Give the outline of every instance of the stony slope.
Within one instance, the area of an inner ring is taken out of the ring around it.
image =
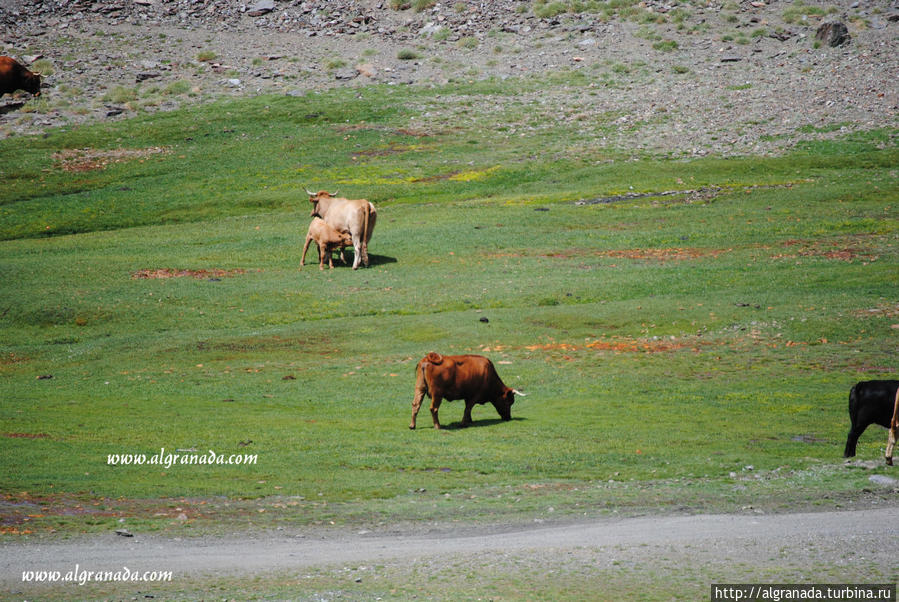
[[[579,88],[550,90],[545,101],[556,104],[559,115],[581,115],[584,111],[615,117],[618,130],[597,141],[601,145],[690,155],[776,152],[802,138],[836,135],[842,131],[895,125],[899,104],[899,1],[784,2],[780,1],[683,2],[647,0],[604,12],[562,13],[543,17],[546,6],[526,0],[437,2],[423,10],[392,8],[397,3],[380,0],[251,1],[213,0],[145,0],[71,1],[0,0],[0,53],[13,55],[47,73],[45,93],[38,99],[4,97],[0,115],[0,136],[38,132],[47,127],[170,109],[223,95],[296,94],[337,86],[357,86],[371,83],[434,84],[490,78],[526,78],[565,70],[581,71],[596,82],[589,98]],[[832,21],[846,23],[851,40],[835,48],[814,38],[820,24]]]

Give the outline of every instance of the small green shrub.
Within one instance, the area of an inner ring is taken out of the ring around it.
[[[117,104],[130,102],[136,100],[138,96],[136,90],[133,88],[127,88],[123,86],[116,86],[111,89],[103,96],[103,100],[106,102],[118,103]]]
[[[402,49],[398,51],[397,58],[400,60],[414,60],[420,58],[420,55],[416,51],[409,49]]]
[[[673,40],[663,40],[653,43],[653,49],[664,52],[670,52],[675,50],[679,47],[677,42]]]
[[[568,11],[568,6],[561,2],[548,2],[545,0],[539,0],[534,4],[533,13],[539,18],[552,18]]]
[[[162,94],[167,95],[179,95],[187,93],[191,90],[191,83],[186,80],[179,80],[169,84],[162,90]]]

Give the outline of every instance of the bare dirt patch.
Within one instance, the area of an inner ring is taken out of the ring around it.
[[[852,316],[861,318],[874,317],[888,317],[892,318],[899,317],[899,304],[884,304],[874,308],[854,311]]]
[[[167,153],[168,149],[161,147],[151,147],[142,149],[122,149],[104,150],[87,148],[79,149],[67,149],[54,153],[53,158],[61,170],[74,173],[101,170],[111,165],[136,160],[144,160],[150,156]]]
[[[219,269],[202,269],[196,270],[184,269],[161,268],[163,269],[144,269],[131,273],[131,279],[162,279],[188,277],[198,279],[204,279],[230,277],[246,273],[244,269],[233,269],[229,270]]]
[[[529,351],[544,351],[551,352],[558,351],[565,352],[598,351],[618,353],[661,353],[672,352],[686,349],[697,353],[701,347],[712,344],[694,337],[639,338],[623,337],[615,337],[613,338],[598,339],[582,344],[577,344],[558,342],[528,345],[523,348]],[[501,346],[496,346],[491,349],[497,351],[502,350]]]
[[[710,257],[715,258],[732,250],[733,249],[712,249],[690,248],[672,248],[648,249],[632,249],[610,250],[599,253],[600,256],[615,258],[621,258],[642,261],[655,261],[660,262],[693,260]]]
[[[870,263],[878,260],[879,256],[871,247],[871,236],[856,236],[843,239],[827,241],[791,239],[782,243],[785,248],[795,249],[794,253],[775,254],[771,259],[793,259],[801,257],[812,258],[822,258],[847,262],[860,261],[864,263]]]

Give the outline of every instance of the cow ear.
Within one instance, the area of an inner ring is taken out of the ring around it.
[[[443,360],[443,356],[438,353],[434,352],[429,352],[426,357],[426,359],[429,363],[436,364],[440,364]]]

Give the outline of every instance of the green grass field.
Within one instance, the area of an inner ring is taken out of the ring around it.
[[[545,127],[528,136],[497,136],[497,118],[527,121],[527,106],[512,83],[485,83],[471,89],[370,88],[360,91],[240,100],[0,143],[0,484],[5,500],[1,526],[7,535],[113,529],[123,517],[134,530],[225,530],[255,524],[348,524],[461,517],[482,518],[525,519],[552,511],[569,516],[639,508],[694,511],[852,504],[873,494],[867,476],[879,471],[886,433],[874,427],[859,442],[859,459],[876,461],[877,469],[842,462],[848,390],[855,381],[896,375],[899,331],[899,156],[894,129],[802,144],[786,156],[694,159],[644,155],[593,146],[591,128]],[[433,431],[426,409],[415,432],[408,430],[416,361],[431,351],[487,354],[507,384],[521,390],[511,422],[501,422],[490,405],[474,409],[475,426],[461,430],[462,403],[442,404],[443,432]],[[297,268],[310,212],[304,188],[333,190],[374,201],[379,211],[368,270]],[[255,465],[109,466],[108,454],[156,454],[160,449],[256,455]],[[464,120],[428,116],[449,94],[469,110]],[[641,198],[577,204],[627,193],[647,193]],[[480,100],[506,101],[501,115]]]

